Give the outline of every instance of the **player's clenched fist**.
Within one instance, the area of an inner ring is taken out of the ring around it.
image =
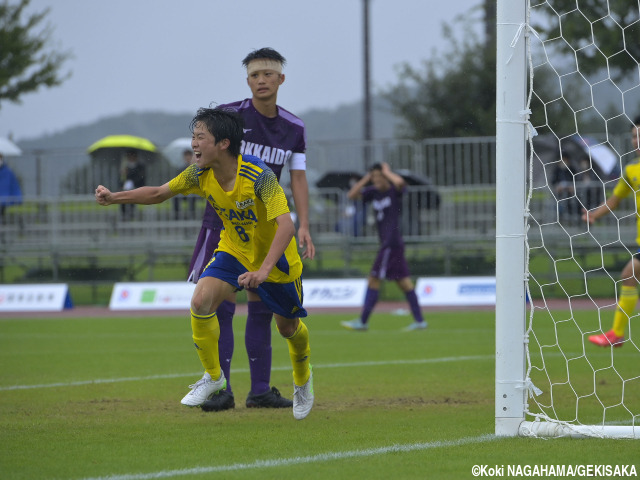
[[[95,197],[98,204],[106,206],[112,204],[111,191],[105,187],[99,184],[95,191]]]

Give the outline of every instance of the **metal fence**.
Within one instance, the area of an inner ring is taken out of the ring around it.
[[[366,142],[362,140],[310,142],[307,150],[309,183],[311,187],[325,174],[332,171],[348,171],[363,172],[374,163],[387,162],[396,170],[403,169],[425,178],[438,187],[469,185],[495,185],[495,137],[465,137],[455,138],[427,139],[419,142],[404,139],[379,139]],[[19,178],[24,194],[30,196],[46,197],[73,194],[91,194],[99,182],[114,190],[120,187],[120,171],[122,159],[112,156],[93,157],[81,149],[27,151],[20,157],[7,157],[5,160]],[[146,165],[147,185],[160,184],[172,178],[180,166],[161,154],[144,156],[142,160]],[[609,142],[616,152],[632,152],[628,135],[609,135]],[[538,165],[534,165],[534,176],[539,179],[541,171]],[[600,135],[591,136],[600,141],[604,140]],[[284,182],[288,181],[285,173]]]
[[[348,202],[344,189],[315,187],[316,180],[329,171],[362,171],[373,162],[386,161],[396,168],[430,179],[428,185],[410,185],[403,202],[402,225],[413,275],[493,274],[495,246],[495,138],[473,138],[468,139],[438,139],[415,142],[407,140],[384,140],[369,142],[330,142],[310,145],[308,152],[311,231],[318,250],[318,260],[305,266],[306,277],[328,275],[337,276],[366,275],[378,242],[373,214],[357,202]],[[198,198],[192,215],[184,208],[177,215],[172,201],[156,206],[136,206],[132,219],[124,219],[119,206],[99,207],[92,194],[98,182],[119,190],[118,161],[98,163],[82,151],[29,152],[18,158],[7,157],[7,162],[20,178],[24,194],[23,205],[8,207],[0,227],[0,282],[44,281],[97,282],[139,278],[157,281],[159,266],[167,279],[184,279],[204,210],[204,200]],[[545,234],[546,248],[553,248],[553,238],[566,242],[566,236],[585,228],[576,216],[568,219],[557,203],[552,191],[544,182],[535,185],[531,216],[542,224],[538,229]],[[162,184],[174,176],[177,168],[162,157],[148,165],[148,184]],[[603,221],[613,228],[599,230],[599,235],[608,235],[617,228],[614,216]],[[633,205],[621,209],[619,216],[628,215],[633,229]],[[541,236],[533,228],[530,241],[535,246]],[[282,184],[289,183],[286,172]],[[440,201],[433,203],[433,194]]]
[[[395,169],[404,169],[424,177],[428,177],[433,184],[443,186],[478,184],[493,184],[495,180],[495,138],[490,137],[470,138],[430,139],[419,142],[408,140],[384,139],[367,142],[356,140],[311,143],[308,147],[308,174],[311,187],[324,174],[331,171],[347,171],[364,172],[374,163],[387,162]],[[121,158],[110,156],[93,157],[81,149],[59,149],[27,151],[20,157],[6,157],[6,161],[19,178],[24,195],[39,197],[53,197],[72,194],[91,194],[99,182],[113,189],[120,189]],[[152,185],[162,183],[174,177],[178,166],[160,154],[155,155],[147,154],[142,160],[146,165],[147,184]]]
[[[1,281],[33,280],[40,275],[52,280],[61,280],[62,271],[69,268],[77,270],[96,268],[102,271],[101,278],[106,279],[125,273],[130,277],[146,266],[166,262],[187,265],[200,228],[205,202],[198,197],[193,214],[184,208],[177,214],[171,201],[161,205],[135,206],[132,219],[127,219],[119,206],[100,207],[92,195],[69,195],[54,197],[28,197],[21,206],[8,207],[0,231],[0,269]],[[445,187],[437,190],[441,200],[438,208],[426,209],[421,207],[425,196],[434,193],[422,186],[410,187],[403,201],[402,223],[406,242],[422,250],[422,255],[428,256],[430,250],[444,244],[471,248],[483,244],[489,251],[493,242],[494,194],[491,186],[460,189]],[[377,232],[371,211],[360,203],[348,201],[343,190],[332,188],[314,189],[310,196],[311,232],[319,251],[331,252],[345,273],[353,270],[352,262],[345,253],[356,250],[360,252],[377,249]],[[11,278],[6,277],[9,269],[14,269]],[[171,200],[182,201],[182,196]]]

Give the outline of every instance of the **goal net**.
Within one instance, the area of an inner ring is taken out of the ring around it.
[[[640,438],[640,316],[626,307],[624,342],[619,345],[598,346],[589,339],[610,332],[624,285],[633,305],[635,286],[628,290],[634,271],[626,277],[621,273],[638,249],[637,211],[634,187],[613,209],[590,225],[583,217],[584,210],[592,212],[607,200],[624,174],[626,165],[640,157],[631,137],[640,109],[640,3],[634,0],[497,0],[497,118],[496,267],[497,289],[496,320],[496,434],[502,435]]]

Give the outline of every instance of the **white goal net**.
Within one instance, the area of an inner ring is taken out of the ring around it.
[[[640,170],[626,169],[640,157],[635,124],[640,116],[640,2],[636,0],[500,0],[497,5],[497,195],[496,256],[497,295],[496,318],[496,433],[500,435],[586,436],[640,438],[640,318],[634,307],[638,297],[634,275],[640,277],[631,260],[637,249]],[[604,215],[591,224],[584,219],[584,211],[595,212],[616,190],[616,203],[610,203]],[[614,314],[619,308],[625,320],[618,322],[613,336]],[[622,177],[626,190],[619,186]]]

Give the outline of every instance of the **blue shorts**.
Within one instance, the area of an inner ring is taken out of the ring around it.
[[[302,307],[303,297],[302,280],[300,276],[295,281],[285,284],[269,282],[264,282],[255,289],[250,290],[256,292],[271,311],[285,318],[307,317],[307,311]],[[238,277],[248,271],[236,258],[225,252],[216,252],[214,256],[204,269],[201,277],[211,277],[219,279],[234,286],[238,290],[244,289],[238,285]]]

